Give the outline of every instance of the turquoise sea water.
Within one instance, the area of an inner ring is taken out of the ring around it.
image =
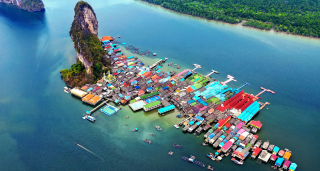
[[[29,13],[11,6],[0,4],[0,117],[0,170],[174,170],[198,170],[202,168],[179,160],[182,155],[195,154],[199,160],[214,166],[219,170],[270,170],[270,164],[259,165],[250,159],[246,159],[244,166],[237,166],[230,161],[230,157],[225,157],[221,163],[211,161],[205,157],[206,153],[214,151],[211,147],[202,147],[203,135],[199,137],[189,134],[184,134],[172,126],[180,120],[175,118],[176,113],[172,112],[163,117],[154,112],[133,112],[126,106],[114,116],[100,114],[96,123],[92,124],[82,119],[82,114],[91,107],[63,92],[64,83],[60,79],[59,70],[68,67],[75,62],[76,56],[71,39],[68,34],[74,15],[73,9],[77,1],[45,0],[46,11],[41,13]],[[318,125],[319,115],[319,87],[320,40],[311,39],[268,32],[199,19],[165,10],[161,8],[136,1],[127,0],[109,1],[89,0],[95,11],[99,22],[99,36],[112,35],[121,35],[121,41],[157,53],[159,57],[168,57],[170,62],[179,63],[184,68],[192,68],[193,63],[201,64],[200,73],[206,74],[212,69],[218,70],[221,74],[215,77],[220,80],[225,80],[228,73],[239,81],[228,84],[232,87],[238,87],[248,81],[251,85],[244,88],[247,93],[258,94],[261,86],[276,91],[275,95],[266,93],[262,95],[262,102],[268,101],[272,104],[255,118],[262,121],[264,127],[258,134],[260,139],[267,140],[280,147],[292,150],[292,161],[298,163],[298,170],[317,170],[320,166],[317,160],[320,146]],[[104,161],[75,145],[75,141],[101,157]],[[183,144],[182,150],[172,148],[173,143]],[[148,138],[154,142],[150,145],[143,142],[143,138]],[[157,124],[164,128],[159,133],[154,129]],[[175,151],[174,157],[168,155],[168,151]],[[139,128],[139,132],[130,132],[135,127]],[[146,63],[153,63],[150,58]],[[150,137],[150,132],[156,135]],[[130,124],[127,128],[124,123]],[[124,118],[130,115],[130,119]]]

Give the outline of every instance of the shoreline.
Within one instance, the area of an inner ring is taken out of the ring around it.
[[[200,17],[178,12],[170,9],[165,8],[160,5],[158,5],[146,2],[146,1],[139,0],[135,0],[135,1],[144,3],[145,4],[149,4],[147,5],[158,7],[165,10],[182,15],[185,15],[193,18],[200,19],[210,22],[215,22],[223,24],[227,24],[231,26],[237,27],[242,26],[240,27],[252,29],[264,32],[274,33],[282,35],[288,35],[294,37],[307,38],[312,40],[316,40],[320,41],[320,38],[314,37],[306,36],[295,34],[288,33],[283,31],[278,31],[278,32],[273,29],[273,28],[269,30],[264,30],[257,28],[248,26],[244,26],[243,24],[245,20],[242,21],[242,22],[235,24],[233,24],[221,21],[214,20],[210,20],[205,18]]]

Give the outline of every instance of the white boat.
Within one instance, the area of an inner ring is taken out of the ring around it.
[[[178,129],[181,128],[176,124],[173,126]]]
[[[94,123],[96,120],[97,119],[93,117],[88,115],[86,115],[83,117],[82,118]]]
[[[156,126],[156,129],[160,131],[163,129],[159,126]]]
[[[64,92],[66,93],[70,93],[70,89],[68,87],[64,87]]]

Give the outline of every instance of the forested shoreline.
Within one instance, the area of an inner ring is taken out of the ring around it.
[[[256,1],[248,0],[141,0],[152,4],[159,5],[165,8],[178,12],[211,20],[221,21],[233,24],[237,24],[245,20],[243,25],[260,29],[265,30],[273,29],[278,32],[280,31],[298,35],[314,37],[320,37],[320,0],[295,0],[291,1],[281,0],[254,0]]]

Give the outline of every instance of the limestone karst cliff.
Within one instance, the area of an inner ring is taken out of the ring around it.
[[[101,42],[97,36],[98,34],[98,22],[95,14],[91,6],[87,3],[83,1],[79,1],[76,5],[74,9],[75,13],[74,19],[69,33],[72,40],[74,44],[74,47],[77,53],[77,64],[72,65],[71,69],[67,70],[67,69],[60,71],[62,77],[67,84],[67,85],[71,87],[80,85],[86,83],[91,83],[101,78],[102,73],[106,71],[110,63],[106,58],[106,53],[101,46]]]
[[[11,4],[25,10],[31,11],[29,12],[41,11],[45,10],[44,4],[42,0],[0,0],[0,4],[1,3]]]

